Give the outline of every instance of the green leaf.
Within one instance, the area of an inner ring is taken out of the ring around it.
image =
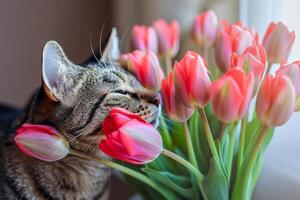
[[[264,153],[270,142],[273,137],[275,128],[271,128],[268,132],[267,138],[266,139],[263,144],[262,149],[258,156],[252,171],[251,186],[250,185],[251,189],[252,192],[256,184],[263,166],[263,161],[264,163],[263,156],[264,158]]]
[[[200,132],[200,121],[199,114],[198,112],[194,112],[194,113],[191,118],[190,117],[189,124],[190,132],[194,150],[200,171],[208,171],[209,165],[208,161],[201,147],[200,140],[200,134],[203,134],[203,132]]]
[[[257,135],[260,131],[261,122],[260,121],[257,117],[247,124],[246,129],[245,136],[244,153],[245,153],[251,149],[251,145],[252,147],[254,141],[257,136]]]
[[[168,172],[162,172],[156,171],[152,169],[148,168],[143,168],[142,170],[152,179],[161,184],[162,184],[172,190],[172,192],[179,194],[177,195],[181,195],[184,197],[188,199],[193,199],[194,197],[194,192],[192,186],[187,184],[188,179],[185,177],[177,176]],[[190,186],[188,187],[182,187],[184,186]],[[181,198],[175,198],[178,199],[183,199]]]
[[[160,123],[158,129],[162,137],[163,141],[164,147],[171,150],[173,146],[172,143],[172,139],[168,129],[168,123],[167,125],[166,120],[161,114],[160,119]]]
[[[254,165],[251,176],[250,192],[252,193],[252,191],[253,191],[256,184],[261,171],[263,166],[263,152],[260,152]]]
[[[230,172],[229,171],[231,167],[229,162],[231,161],[230,142],[229,134],[226,131],[225,133],[221,140],[220,139],[216,140],[215,144],[216,144],[219,153],[220,161],[221,159],[221,164],[223,168],[223,172],[225,172],[224,174],[228,183],[229,183],[229,176]]]
[[[167,171],[174,172],[174,173],[178,172],[176,165],[176,162],[172,161],[173,160],[168,159],[164,156],[160,155],[162,156],[160,156],[153,161],[147,164],[147,167],[160,171]]]
[[[227,181],[222,169],[221,170],[221,166],[219,166],[215,158],[211,158],[210,163],[210,168],[208,174],[203,183],[204,187],[205,192],[206,190],[206,195],[208,199],[209,200],[228,200],[229,198],[229,191]]]

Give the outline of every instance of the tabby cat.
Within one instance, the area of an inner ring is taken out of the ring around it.
[[[0,160],[0,199],[10,200],[21,199],[25,200],[46,199],[108,199],[108,181],[110,177],[110,170],[98,163],[70,155],[59,161],[51,163],[42,161],[26,156],[19,152],[12,140],[15,129],[25,122],[37,124],[51,125],[64,135],[73,149],[89,154],[105,157],[97,148],[99,139],[101,135],[101,122],[113,107],[121,107],[138,114],[147,121],[153,124],[157,123],[157,118],[159,111],[159,99],[157,94],[142,87],[135,77],[120,67],[113,60],[119,55],[117,34],[114,28],[101,60],[96,63],[91,63],[84,66],[78,66],[68,60],[59,44],[53,41],[48,42],[43,49],[42,62],[42,86],[34,93],[24,111],[14,122],[6,139],[2,140]]]

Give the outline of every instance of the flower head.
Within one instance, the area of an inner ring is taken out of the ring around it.
[[[291,81],[295,89],[296,94],[295,111],[300,111],[300,61],[297,61],[290,64],[285,64],[281,63],[280,69],[275,73],[278,75],[283,75],[289,78]]]
[[[113,108],[110,113],[108,117],[103,121],[102,125],[102,129],[106,139],[101,140],[99,144],[99,148],[106,154],[113,158],[134,164],[145,164],[151,162],[159,156],[163,149],[162,143],[162,139],[159,133],[153,126],[142,119],[137,115],[121,108]]]
[[[186,106],[193,107],[203,107],[207,104],[210,99],[211,82],[209,77],[207,68],[205,60],[200,56],[196,52],[188,51],[180,62],[175,62],[174,73],[174,77],[175,85],[177,90],[180,95],[182,101]]]
[[[217,36],[218,28],[218,23],[216,14],[211,10],[209,10],[197,16],[192,28],[192,35],[193,39],[197,44],[200,48],[206,47],[205,48],[212,46],[215,42]]]
[[[69,151],[69,146],[67,142],[62,135],[59,134],[57,130],[52,127],[44,125],[40,125],[25,123],[21,127],[17,129],[16,134],[14,140],[17,146],[21,152],[32,157],[45,161],[51,162],[59,160],[63,158],[68,155]]]
[[[164,78],[164,74],[161,68],[157,57],[154,53],[150,51],[144,52],[137,50],[125,56],[125,55],[121,56],[123,59],[123,63],[127,64],[127,69],[133,73],[138,79],[142,84],[144,86],[147,88],[157,91],[160,89],[160,84],[163,78]],[[124,60],[127,59],[127,62]]]
[[[247,48],[243,54],[239,55],[234,54],[232,57],[232,67],[237,67],[243,69],[246,74],[248,74],[252,72],[254,75],[254,87],[256,92],[258,88],[263,76],[266,64],[266,56],[265,51],[262,45],[258,44],[255,44]]]
[[[135,25],[132,30],[132,44],[134,48],[134,49],[146,52],[147,51],[151,51],[156,54],[157,52],[158,54],[158,41],[156,33],[153,27],[148,27],[141,25]]]
[[[176,91],[173,79],[173,75],[174,74],[170,73],[167,78],[163,79],[161,89],[161,91],[163,102],[164,107],[167,114],[170,118],[176,121],[183,122],[188,120],[192,114],[193,113],[193,109],[188,107],[183,104],[179,96],[180,95],[182,95]]]
[[[279,63],[283,60],[287,59],[290,53],[293,44],[295,39],[295,33],[294,31],[290,32],[286,26],[281,22],[277,23],[271,22],[265,34],[263,41],[263,45],[266,50],[267,57],[269,62],[272,63]]]
[[[253,35],[249,30],[238,24],[229,25],[225,22],[223,21],[221,25],[221,30],[218,38],[216,43],[215,54],[216,63],[220,70],[225,73],[230,67],[231,66],[231,62],[232,56],[234,53],[238,55],[242,54],[247,48],[256,42],[254,37]]]
[[[267,75],[262,83],[258,93],[256,105],[256,110],[258,117],[262,123],[270,127],[283,125],[291,116],[294,111],[295,107],[295,90],[293,86],[291,81],[285,76],[281,75],[277,75],[273,78],[271,75]]]
[[[244,117],[248,109],[251,99],[253,95],[254,85],[254,78],[253,73],[246,75],[244,71],[238,68],[234,68],[225,73],[220,79],[213,82],[212,89],[212,105],[213,111],[218,119],[224,123],[228,123],[239,120]]]
[[[156,31],[158,36],[159,46],[159,53],[164,56],[170,57],[174,57],[178,52],[179,48],[180,34],[180,30],[179,23],[175,20],[173,20],[169,25],[165,20],[159,19],[153,23],[153,26]]]

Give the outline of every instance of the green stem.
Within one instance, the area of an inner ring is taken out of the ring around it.
[[[184,133],[187,145],[188,154],[189,158],[189,160],[198,170],[198,164],[196,159],[194,150],[190,134],[189,129],[187,122],[183,122]]]
[[[206,116],[205,112],[203,108],[198,108],[198,111],[200,115],[202,123],[203,123],[205,136],[206,136],[210,149],[213,156],[214,157],[217,159],[218,163],[220,163],[220,160],[217,149],[215,145],[211,130]]]
[[[225,132],[227,125],[226,123],[222,123],[221,133],[220,134],[219,138],[222,139],[225,133]]]
[[[146,176],[138,172],[126,167],[113,162],[109,160],[104,160],[93,156],[87,155],[73,149],[71,149],[70,152],[70,154],[76,156],[86,159],[95,161],[100,163],[104,165],[113,169],[119,170],[119,171],[123,172],[123,173],[133,177],[148,185],[154,189],[158,192],[165,198],[169,200],[171,200],[170,196],[163,190],[158,186],[150,179]]]
[[[263,126],[255,143],[252,151],[249,156],[243,161],[242,169],[238,171],[238,179],[236,183],[235,184],[235,189],[233,190],[233,194],[232,199],[234,200],[238,200],[242,199],[245,200],[249,200],[250,196],[248,195],[250,185],[249,184],[251,179],[250,178],[255,162],[259,153],[260,152],[266,138],[267,137],[269,128],[267,126]]]
[[[165,149],[162,151],[162,155],[163,155],[179,163],[185,167],[192,173],[196,176],[197,182],[204,198],[204,200],[207,200],[207,198],[202,182],[203,182],[205,178],[203,174],[193,165],[181,157],[174,153]]]
[[[166,76],[168,76],[168,75],[172,70],[172,58],[170,56],[166,56],[165,55],[164,60],[166,67]]]
[[[232,169],[234,157],[235,141],[235,137],[234,132],[236,125],[237,124],[233,124],[229,131],[229,148],[230,146],[229,150],[228,169],[228,175],[230,181]]]
[[[237,161],[237,168],[238,170],[241,166],[243,160],[245,144],[246,124],[247,126],[247,114],[246,117],[243,118],[241,124],[241,128],[239,142],[238,156]]]
[[[172,139],[168,130],[166,122],[164,117],[161,114],[160,119],[160,123],[161,133],[163,140],[163,142],[165,146],[167,149],[171,149],[172,147]]]

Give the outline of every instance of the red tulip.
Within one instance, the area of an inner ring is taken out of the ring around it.
[[[180,32],[179,23],[175,20],[174,20],[169,24],[165,21],[161,19],[156,21],[153,24],[153,26],[156,31],[158,36],[159,46],[159,53],[164,56],[170,57],[174,57],[178,52],[179,48]]]
[[[113,158],[134,164],[145,164],[151,162],[159,156],[163,149],[162,139],[159,133],[153,126],[142,119],[137,115],[121,108],[113,108],[110,113],[108,117],[103,121],[102,126],[102,130],[105,136],[105,139],[101,140],[99,144],[99,147],[104,153]]]
[[[263,41],[263,45],[266,51],[267,57],[269,62],[272,63],[279,63],[283,60],[287,60],[288,57],[295,39],[295,33],[294,31],[290,32],[286,26],[281,22],[277,23],[278,24],[271,22],[265,34]]]
[[[257,46],[256,44],[247,48],[243,54],[241,55],[233,55],[232,58],[232,67],[237,67],[241,68],[248,74],[252,72],[253,72],[254,76],[254,85],[255,91],[258,89],[260,82],[262,79],[264,72],[266,64],[266,55],[263,46],[259,44]]]
[[[130,71],[132,71],[141,83],[146,87],[150,89],[158,91],[160,88],[160,84],[163,78],[164,78],[164,74],[160,66],[157,56],[153,53],[149,51],[148,52],[144,52],[136,50],[128,56],[129,61],[128,62],[129,67],[128,67]]]
[[[17,129],[16,134],[14,140],[17,146],[21,152],[32,157],[45,161],[51,162],[59,160],[63,158],[68,155],[69,151],[69,147],[67,142],[62,135],[59,134],[57,130],[52,127],[44,125],[40,125],[25,123],[21,127]]]
[[[171,73],[170,72],[169,76],[162,81],[161,90],[162,97],[165,110],[168,116],[172,119],[179,122],[183,122],[188,120],[192,114],[194,110],[190,108],[181,103],[180,95],[182,95],[175,90],[175,86],[173,80],[173,74]]]
[[[235,53],[239,55],[243,53],[247,48],[253,44],[255,44],[255,38],[253,38],[252,34],[246,29],[240,26],[235,24],[233,25],[227,25],[223,21],[223,26],[221,26],[221,29],[219,37],[216,42],[215,55],[216,63],[220,70],[225,73],[230,67],[231,65],[231,61],[233,53]]]
[[[300,61],[297,61],[290,64],[281,64],[280,68],[277,72],[276,74],[279,75],[284,75],[288,77],[291,81],[295,89],[296,95],[295,111],[300,111]]]
[[[296,99],[295,89],[292,84],[292,83],[286,76],[278,75],[274,77],[267,75],[262,83],[258,93],[256,105],[256,110],[258,117],[262,123],[270,127],[283,125],[291,116],[294,111],[295,107],[295,97]]]
[[[246,75],[240,68],[235,68],[230,70],[219,79],[214,82],[212,86],[212,105],[213,111],[218,119],[223,122],[228,123],[239,120],[244,117],[248,109],[251,98],[253,94],[254,86],[254,78],[253,73]]]
[[[211,10],[209,10],[197,16],[192,28],[192,34],[193,38],[197,45],[201,48],[206,48],[212,46],[215,42],[218,30],[218,22],[216,14]]]
[[[197,54],[196,52],[188,51],[180,62],[175,62],[174,74],[176,89],[180,95],[181,99],[186,106],[193,107],[203,107],[207,104],[210,99],[211,82],[208,73],[207,67],[204,59]]]
[[[158,41],[156,33],[154,29],[155,28],[150,27],[135,25],[132,30],[132,35],[133,47],[138,50],[144,51],[144,52],[148,51],[152,51],[154,53],[158,53]]]

